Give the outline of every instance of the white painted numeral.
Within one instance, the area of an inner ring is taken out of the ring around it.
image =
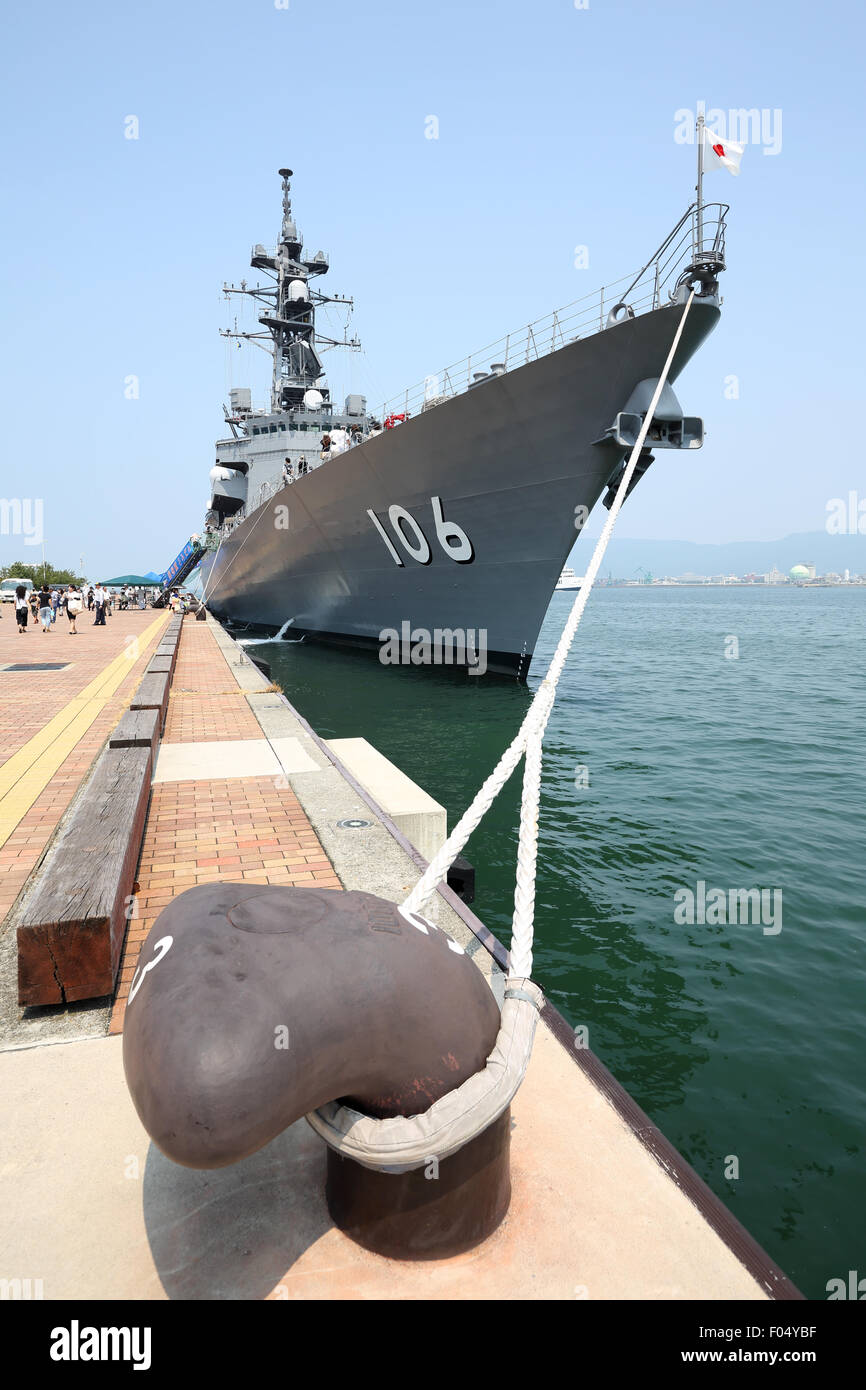
[[[399,505],[392,505],[389,509],[389,518],[394,531],[409,555],[419,563],[426,565],[431,561],[431,552],[429,544],[423,532],[411,513]],[[413,546],[406,534],[404,527],[408,527],[414,537],[417,547]]]
[[[431,500],[437,537],[442,548],[450,558],[460,563],[470,562],[475,554],[471,542],[461,527],[457,523],[445,521],[441,498],[434,495]]]
[[[474,548],[466,532],[456,523],[445,519],[441,496],[432,496],[431,502],[437,541],[445,554],[457,563],[470,563],[474,558]],[[389,506],[388,515],[392,528],[406,553],[419,563],[425,565],[430,563],[432,556],[431,547],[423,530],[412,514],[400,505]],[[403,566],[404,562],[379,519],[372,509],[367,509],[367,514],[372,521],[396,565]]]
[[[403,566],[404,563],[391,542],[381,523],[373,510],[367,508],[367,513],[379,533],[396,565]]]

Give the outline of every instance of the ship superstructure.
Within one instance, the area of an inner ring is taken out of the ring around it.
[[[260,331],[223,330],[226,338],[247,341],[264,348],[273,358],[270,409],[253,409],[250,388],[231,389],[229,409],[224,411],[232,436],[218,441],[215,468],[211,471],[212,503],[206,524],[217,528],[251,513],[287,481],[303,476],[320,462],[321,438],[331,433],[332,442],[340,447],[352,433],[368,433],[365,397],[349,394],[342,409],[335,408],[324,380],[323,349],[339,346],[360,349],[358,338],[333,339],[316,331],[316,308],[327,303],[352,307],[352,300],[340,295],[328,296],[315,288],[311,282],[329,271],[328,255],[319,249],[311,258],[303,255],[303,242],[291,209],[291,169],[281,169],[283,214],[279,240],[273,251],[258,243],[252,249],[250,266],[264,274],[268,283],[223,285],[225,296],[242,295],[258,302]]]
[[[356,339],[325,339],[315,331],[316,306],[352,301],[324,295],[310,284],[329,268],[323,251],[307,258],[291,210],[289,170],[283,169],[283,226],[274,252],[255,245],[250,262],[269,283],[225,287],[226,293],[253,296],[261,305],[260,332],[227,334],[256,342],[274,355],[270,409],[253,410],[249,390],[232,390],[227,419],[232,436],[218,441],[202,563],[205,598],[216,616],[336,643],[381,648],[391,633],[483,632],[487,670],[526,674],[544,613],[579,532],[600,496],[609,506],[627,455],[636,441],[685,304],[693,289],[693,306],[632,481],[633,488],[660,450],[700,448],[704,438],[702,420],[684,415],[672,385],[719,317],[719,272],[724,268],[725,206],[692,204],[639,273],[510,335],[478,357],[428,375],[422,385],[395,398],[373,417],[362,395],[351,395],[338,407],[325,385],[321,353],[328,346],[357,346]]]

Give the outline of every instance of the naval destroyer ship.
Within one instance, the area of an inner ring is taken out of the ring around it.
[[[338,644],[379,647],[394,634],[445,638],[445,659],[473,666],[479,642],[486,647],[486,670],[526,677],[544,615],[576,537],[600,498],[610,505],[627,456],[636,440],[689,294],[696,296],[631,484],[636,485],[660,449],[697,449],[704,442],[702,421],[683,414],[672,384],[720,317],[719,272],[725,268],[725,204],[692,204],[640,272],[527,326],[372,411],[362,394],[334,402],[326,383],[321,354],[339,341],[316,334],[316,307],[352,301],[326,295],[314,286],[330,265],[323,251],[307,257],[292,211],[290,169],[281,169],[283,220],[276,248],[254,245],[250,265],[262,274],[257,284],[224,285],[225,294],[251,296],[260,307],[258,332],[224,331],[266,347],[273,359],[270,404],[254,409],[249,388],[233,389],[224,412],[230,435],[218,441],[203,535],[194,537],[176,577],[200,561],[205,602],[217,618]]]

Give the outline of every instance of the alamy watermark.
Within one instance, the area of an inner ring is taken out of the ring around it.
[[[42,1278],[31,1278],[0,1278],[0,1301],[16,1301],[39,1300],[44,1299],[44,1282]]]
[[[78,1320],[73,1319],[69,1327],[57,1326],[51,1332],[50,1358],[55,1361],[121,1361],[132,1362],[134,1370],[148,1370],[151,1365],[151,1352],[152,1332],[150,1327],[129,1327],[81,1326]]]
[[[696,122],[698,114],[703,114],[707,128],[714,134],[742,145],[763,146],[763,155],[778,155],[782,149],[782,110],[778,108],[741,108],[725,110],[720,108],[706,109],[706,102],[699,101],[695,110],[680,108],[674,114],[674,140],[680,144],[693,144],[696,137]]]
[[[860,498],[856,490],[850,490],[846,498],[837,498],[829,499],[826,504],[827,517],[825,523],[826,531],[832,535],[866,535],[866,497]]]
[[[848,1270],[847,1279],[839,1277],[831,1278],[825,1285],[829,1301],[847,1300],[860,1301],[866,1300],[866,1278],[861,1278],[857,1270]]]
[[[435,629],[413,628],[411,622],[403,620],[399,632],[396,628],[383,629],[379,635],[379,660],[384,665],[451,665],[466,666],[470,675],[483,675],[487,669],[487,629]]]
[[[681,925],[761,925],[764,935],[778,935],[782,929],[782,889],[707,888],[706,881],[699,880],[694,889],[683,887],[675,892],[674,922]]]
[[[22,537],[25,545],[41,545],[45,539],[43,526],[44,514],[43,498],[0,498],[0,535]]]

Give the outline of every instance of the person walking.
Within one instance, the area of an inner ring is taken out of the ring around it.
[[[39,607],[39,595],[37,589],[34,587],[30,590],[29,599],[30,608],[34,624],[38,621]]]
[[[29,610],[27,598],[27,591],[25,585],[17,585],[15,592],[15,609],[19,635],[25,633],[27,628]]]
[[[105,626],[105,614],[107,602],[107,594],[100,581],[97,585],[93,592],[95,616],[93,625],[100,625]]]
[[[51,594],[44,582],[38,596],[39,606],[39,615],[42,626],[43,633],[48,632],[51,627],[52,618],[51,599]]]
[[[70,635],[77,635],[76,620],[82,608],[82,595],[75,585],[72,585],[67,588],[65,596],[65,604],[67,616],[69,623],[69,629]]]

